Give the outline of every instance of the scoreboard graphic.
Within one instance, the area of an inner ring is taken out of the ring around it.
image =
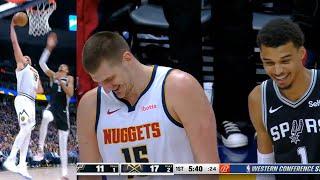
[[[77,163],[77,175],[120,175],[119,166],[119,164],[100,163]]]
[[[173,170],[173,164],[161,164],[163,163],[158,164],[140,163],[127,163],[119,165],[121,166],[121,175],[174,175]]]
[[[149,163],[123,163],[119,164],[97,163],[77,163],[77,175],[133,175],[131,176],[137,175],[142,176],[151,175],[177,175],[181,174],[188,175],[214,174],[320,174],[320,164],[184,164],[162,163],[153,164]]]

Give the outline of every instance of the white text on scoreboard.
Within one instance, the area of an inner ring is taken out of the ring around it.
[[[219,174],[219,164],[174,164],[174,174]]]

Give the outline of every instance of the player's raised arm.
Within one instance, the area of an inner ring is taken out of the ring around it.
[[[214,113],[210,104],[202,88],[195,78],[188,74],[179,70],[173,70],[168,76],[165,85],[165,97],[167,106],[172,117],[181,122],[186,131],[187,135],[189,139],[195,160],[196,163],[218,163],[219,159],[217,145],[216,126],[216,122]]]
[[[102,162],[98,146],[97,138],[95,130],[96,115],[97,101],[97,87],[84,95],[81,99],[78,106],[77,111],[77,132],[79,140],[79,146],[80,162],[84,163],[89,162]],[[80,176],[80,180],[101,180],[101,177],[97,176]],[[90,111],[87,110],[90,109]]]
[[[17,63],[17,67],[21,64],[23,64],[23,59],[24,57],[20,47],[19,44],[15,29],[15,26],[14,19],[12,19],[10,27],[10,36],[14,52],[15,59]]]
[[[273,145],[269,135],[265,127],[263,122],[262,103],[261,101],[262,97],[261,91],[261,87],[260,85],[255,87],[249,95],[248,100],[248,102],[250,118],[255,129],[257,134],[257,153],[258,163],[262,164],[266,164],[275,163],[274,155],[273,150]],[[273,180],[275,179],[274,175],[258,175],[256,180]]]
[[[51,53],[55,47],[57,43],[57,37],[56,33],[52,32],[48,35],[47,41],[46,48],[44,49],[39,61],[39,64],[41,68],[46,75],[51,78],[53,78],[55,73],[47,66],[47,62]]]

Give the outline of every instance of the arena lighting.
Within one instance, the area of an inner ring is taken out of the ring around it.
[[[76,31],[77,29],[77,16],[75,15],[69,15],[69,31]]]

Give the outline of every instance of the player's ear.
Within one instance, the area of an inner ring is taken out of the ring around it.
[[[129,51],[125,51],[122,56],[123,61],[131,61],[133,57],[133,56]]]
[[[302,46],[297,50],[299,51],[299,55],[301,60],[304,59],[307,54],[307,51],[304,46]]]

